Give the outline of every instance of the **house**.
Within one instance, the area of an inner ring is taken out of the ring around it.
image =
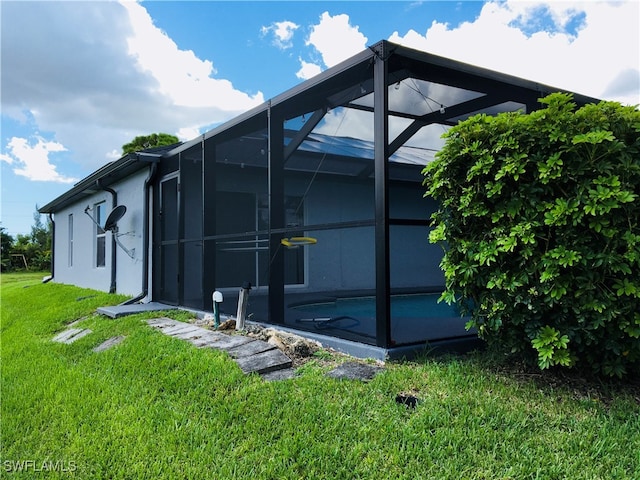
[[[428,242],[429,216],[436,207],[433,200],[423,198],[422,170],[442,145],[441,133],[473,114],[536,110],[539,99],[558,89],[381,41],[363,52],[187,143],[127,155],[90,175],[39,211],[50,214],[55,226],[53,281],[132,295],[134,302],[155,302],[211,312],[213,291],[223,292],[222,311],[234,314],[239,288],[248,282],[252,285],[249,309],[252,319],[349,345],[352,351],[364,347],[367,356],[399,356],[429,344],[440,345],[470,337],[456,309],[436,302],[445,282],[439,267],[442,249]],[[118,205],[127,207],[113,231],[103,229],[107,215]],[[575,94],[577,104],[594,100]]]

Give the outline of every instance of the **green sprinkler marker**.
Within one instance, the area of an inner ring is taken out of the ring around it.
[[[222,293],[218,291],[214,291],[212,298],[213,302],[214,322],[214,326],[217,330],[220,324],[220,319],[219,304],[223,302],[223,297]]]

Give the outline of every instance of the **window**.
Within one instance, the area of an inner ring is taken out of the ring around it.
[[[243,192],[217,191],[216,204],[216,234],[226,237],[220,239],[217,244],[219,249],[216,255],[217,285],[223,287],[237,286],[248,280],[256,287],[267,286],[271,262],[269,256],[269,204],[267,195]],[[301,248],[284,249],[284,276],[286,285],[302,285],[305,280],[305,249]],[[301,196],[285,196],[285,210],[286,232],[281,235],[287,237],[304,236],[304,210]],[[231,234],[238,234],[233,239]]]
[[[105,218],[105,203],[101,203],[94,206],[94,220],[96,221],[95,230],[96,235],[95,250],[96,255],[95,258],[96,262],[95,267],[105,267],[106,247],[106,232],[98,225],[103,225]]]
[[[73,214],[69,214],[68,219],[68,266],[71,267],[73,266],[73,243],[74,239],[73,234],[74,236],[73,225]]]

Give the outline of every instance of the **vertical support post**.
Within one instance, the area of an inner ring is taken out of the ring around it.
[[[269,323],[284,323],[284,253],[281,247],[280,242],[285,225],[284,164],[284,121],[271,106],[269,102],[268,113],[268,169],[269,203]]]
[[[538,97],[536,94],[536,97],[529,100],[526,104],[526,113],[528,114],[539,109],[540,109],[541,105],[538,101]],[[539,96],[543,96],[542,94]]]
[[[184,224],[185,214],[184,209],[185,201],[184,197],[185,193],[181,186],[184,178],[183,169],[183,152],[178,153],[177,199],[177,236],[176,240],[177,256],[177,305],[184,305],[184,280],[185,276],[184,261]]]
[[[246,312],[251,284],[250,282],[245,282],[242,286],[239,295],[238,305],[236,319],[236,330],[240,331],[244,330],[245,326]]]
[[[216,146],[213,139],[205,140],[203,136],[203,235],[203,292],[213,291],[218,287],[216,275],[216,241],[209,239],[217,234],[216,229],[216,204],[217,200],[216,195],[216,173],[217,169]]]
[[[374,184],[375,192],[375,257],[376,279],[376,345],[387,349],[391,345],[390,326],[390,272],[389,249],[389,215],[388,182],[389,173],[388,162],[389,152],[388,129],[388,77],[387,52],[388,46],[386,42],[381,42],[373,48],[376,55],[373,69],[374,91],[374,166],[375,180]]]
[[[200,254],[200,277],[199,281],[202,294],[201,307],[204,311],[206,307],[205,298],[205,292],[210,291],[205,289],[206,285],[205,254],[204,238],[205,212],[205,175],[204,134],[201,137],[201,144],[200,181],[200,188],[201,192],[200,217],[199,221],[201,222],[200,235],[200,242],[201,247]]]

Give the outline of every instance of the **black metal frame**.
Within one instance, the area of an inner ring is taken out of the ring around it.
[[[185,247],[188,243],[196,259],[201,246],[200,265],[189,271],[201,274],[192,284],[201,286],[198,300],[190,293],[190,307],[211,310],[209,295],[216,287],[215,274],[205,268],[220,263],[216,249],[205,247],[234,235],[221,235],[216,232],[216,180],[222,168],[222,156],[230,153],[229,148],[264,148],[268,151],[264,164],[246,166],[266,179],[261,187],[269,196],[269,231],[248,232],[268,238],[271,264],[269,269],[268,322],[283,323],[286,307],[284,257],[280,244],[281,237],[293,234],[296,230],[286,225],[285,198],[288,179],[302,172],[292,173],[291,160],[295,158],[296,165],[319,165],[316,152],[303,149],[304,143],[330,110],[338,107],[373,114],[373,153],[368,164],[358,155],[348,157],[332,152],[323,156],[329,162],[337,160],[352,173],[340,180],[356,184],[373,176],[374,202],[371,218],[305,225],[309,230],[319,232],[327,230],[343,231],[350,228],[373,228],[376,303],[375,344],[384,349],[392,348],[391,294],[398,290],[391,280],[392,253],[390,243],[392,227],[427,226],[427,219],[406,218],[390,215],[390,186],[409,181],[416,168],[391,161],[426,124],[453,125],[462,118],[478,112],[490,112],[509,101],[530,111],[540,108],[538,99],[559,89],[473,66],[390,43],[383,40],[366,50],[255,108],[189,142],[124,156],[100,169],[81,181],[68,191],[40,209],[41,213],[53,214],[73,204],[86,201],[99,189],[111,191],[110,187],[142,169],[149,168],[150,172],[145,184],[145,196],[152,187],[154,208],[149,208],[146,195],[143,216],[146,246],[149,236],[147,228],[151,222],[153,245],[151,262],[145,247],[143,269],[152,268],[153,300],[162,300],[162,270],[160,250],[163,242],[159,213],[161,180],[169,173],[178,172],[179,191],[177,200],[177,269],[179,275],[185,271]],[[390,91],[402,81],[423,82],[431,86],[461,89],[470,95],[449,105],[421,112],[397,103],[390,107]],[[191,167],[190,174],[183,177],[183,162],[195,160],[201,162],[200,204],[197,214],[186,210],[185,181],[193,182],[198,172]],[[393,140],[389,138],[391,118],[409,122]],[[298,131],[285,130],[285,122],[307,115],[306,122]],[[177,290],[177,305],[185,304],[184,278],[175,278]],[[185,222],[202,222],[200,232],[192,228],[195,238],[185,238]],[[574,94],[574,101],[579,105],[599,101],[593,98]],[[143,271],[143,292],[136,299],[143,298],[147,293],[149,272]],[[339,174],[328,170],[319,173],[318,179]],[[248,150],[237,153],[241,155],[252,153]]]
[[[287,162],[329,110],[341,107],[373,113],[374,151],[372,166],[360,172],[361,179],[373,172],[375,195],[374,217],[369,221],[350,222],[344,226],[374,226],[375,248],[376,345],[385,349],[393,346],[391,335],[390,225],[426,225],[426,220],[389,218],[390,157],[424,126],[431,124],[453,125],[458,118],[510,101],[525,106],[528,112],[538,108],[538,99],[558,89],[464,64],[382,41],[361,53],[190,142],[184,144],[165,154],[160,169],[177,157],[179,170],[183,153],[198,144],[202,145],[202,218],[188,221],[215,222],[215,178],[217,166],[216,149],[226,141],[266,130],[269,207],[269,232],[258,232],[268,235],[270,264],[268,301],[269,323],[281,323],[285,313],[284,257],[280,244],[281,236],[290,231],[285,222],[285,170]],[[420,115],[405,111],[389,110],[389,89],[395,84],[408,78],[480,92],[481,96]],[[285,121],[311,113],[305,125],[285,144]],[[411,120],[410,124],[393,141],[389,139],[390,116]],[[203,296],[201,308],[208,309],[206,294],[215,288],[215,283],[203,268],[202,280]],[[203,247],[202,265],[215,265],[216,252]],[[178,223],[181,233],[188,214],[180,208]],[[203,226],[202,243],[219,239],[217,235],[209,235]],[[333,223],[324,225],[313,225],[313,229],[335,229],[340,225]],[[576,102],[582,104],[596,100],[575,94]],[[178,270],[183,271],[183,253],[178,256]],[[372,105],[363,100],[372,94]],[[154,222],[156,230],[161,223]],[[156,272],[160,270],[156,260]]]

